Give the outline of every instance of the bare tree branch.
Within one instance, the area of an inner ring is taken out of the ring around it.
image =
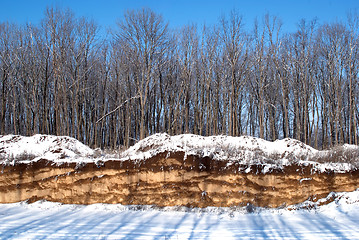
[[[108,116],[112,114],[122,107],[125,104],[130,101],[134,99],[140,98],[140,96],[138,95],[133,97],[132,97],[128,99],[123,102],[113,110],[109,112],[96,121],[96,125],[97,124],[101,121]]]

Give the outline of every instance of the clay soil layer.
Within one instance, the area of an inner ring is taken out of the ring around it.
[[[262,207],[275,207],[286,206],[299,203],[309,199],[314,200],[325,197],[331,192],[354,191],[359,187],[359,170],[343,173],[326,172],[322,173],[312,173],[312,166],[300,166],[296,165],[288,166],[283,169],[264,174],[262,172],[262,166],[251,166],[252,170],[248,173],[237,170],[243,167],[235,163],[229,165],[227,162],[193,156],[185,156],[183,152],[176,153],[162,153],[150,159],[139,161],[111,161],[84,164],[64,163],[58,165],[46,160],[42,160],[28,164],[18,163],[14,165],[2,165],[0,176],[0,203],[12,203],[26,200],[30,201],[45,200],[70,204],[82,204],[105,203],[131,205],[179,206],[200,207],[214,206],[219,207],[242,206],[249,204]]]

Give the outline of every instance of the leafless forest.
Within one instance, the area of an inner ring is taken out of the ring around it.
[[[202,135],[251,135],[270,140],[288,137],[298,139],[319,149],[345,143],[358,144],[359,118],[359,16],[348,14],[348,21],[319,24],[315,21],[300,20],[296,32],[291,33],[283,32],[280,19],[269,15],[261,17],[248,30],[249,23],[244,24],[241,15],[234,11],[224,16],[213,26],[186,25],[179,29],[170,29],[166,20],[160,15],[148,9],[144,9],[126,12],[107,36],[99,34],[99,27],[94,21],[74,15],[71,11],[58,8],[47,8],[40,24],[19,25],[6,22],[0,24],[0,134],[32,135],[37,133],[72,136],[93,147],[109,148],[126,147],[153,133],[164,132],[171,134],[192,133]]]

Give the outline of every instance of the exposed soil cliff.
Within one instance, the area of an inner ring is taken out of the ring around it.
[[[359,187],[359,146],[349,145],[331,150],[319,151],[293,139],[285,139],[272,142],[247,136],[238,137],[218,136],[205,137],[189,134],[174,136],[163,134],[155,134],[137,143],[119,156],[107,156],[84,145],[73,138],[42,135],[27,137],[12,135],[0,136],[0,203],[9,203],[27,200],[32,201],[43,199],[52,201],[77,204],[110,203],[169,206],[179,205],[196,207],[217,206],[243,206],[249,204],[265,207],[279,207],[300,203],[308,199],[315,200],[326,196],[331,192],[353,191]]]
[[[187,155],[183,152],[164,152],[141,161],[127,160],[120,161],[114,160],[91,162],[82,164],[71,162],[56,163],[43,159],[28,163],[1,164],[0,183],[0,203],[7,203],[28,200],[33,201],[41,199],[58,202],[78,204],[109,203],[134,204],[168,206],[180,205],[197,207],[216,206],[243,206],[249,203],[256,206],[271,207],[277,207],[290,205],[302,202],[308,199],[313,199],[325,197],[332,191],[353,191],[359,187],[359,170],[353,170],[342,173],[329,170],[323,172],[313,171],[313,165],[300,165],[292,164],[279,169],[275,169],[263,174],[263,165],[251,165],[250,170],[238,162],[231,163],[213,159],[209,157],[200,157],[193,155]]]

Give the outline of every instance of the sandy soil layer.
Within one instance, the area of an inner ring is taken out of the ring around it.
[[[274,170],[269,173],[263,174],[262,165],[253,165],[248,173],[240,169],[247,169],[237,164],[192,156],[187,156],[182,152],[175,153],[162,153],[149,159],[141,161],[110,161],[84,164],[68,163],[55,164],[45,159],[27,164],[20,163],[13,165],[2,164],[0,176],[0,203],[11,203],[27,200],[31,202],[42,199],[52,201],[73,204],[111,203],[168,206],[178,205],[194,207],[201,207],[214,206],[218,207],[241,206],[249,204],[264,207],[275,207],[286,206],[299,203],[309,199],[315,200],[326,196],[331,192],[353,191],[359,187],[359,170],[344,173],[326,172],[312,172],[311,166],[303,166],[295,165],[287,166],[280,170]]]

